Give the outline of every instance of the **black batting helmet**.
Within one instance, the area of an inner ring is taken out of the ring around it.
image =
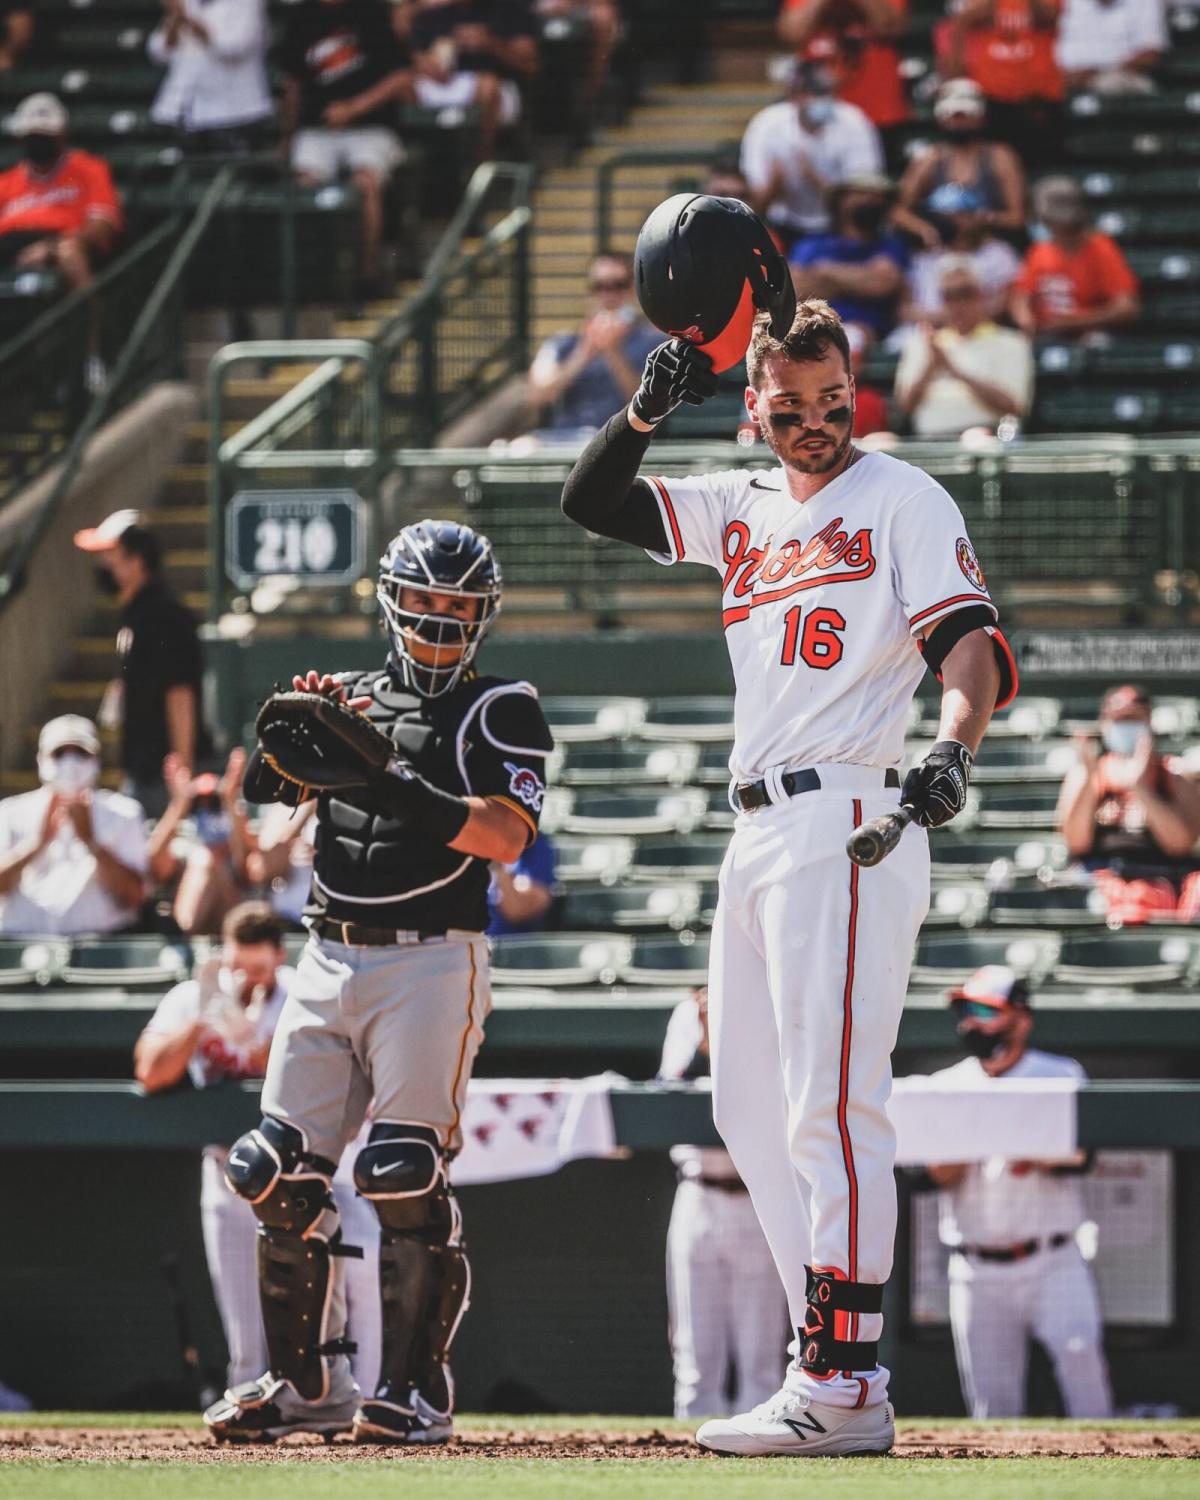
[[[745,356],[757,311],[770,313],[772,335],[782,339],[791,328],[797,303],[789,269],[761,220],[748,205],[736,198],[684,193],[668,198],[649,215],[640,232],[634,255],[636,293],[649,322],[664,332],[696,344],[710,358],[717,373],[733,367]]]
[[[426,519],[405,527],[393,538],[381,560],[377,596],[406,685],[426,697],[437,697],[453,688],[463,676],[500,609],[502,582],[499,565],[489,540],[469,527],[451,521]],[[473,619],[416,607],[412,595],[405,596],[406,589],[421,595],[437,594],[476,602]],[[414,642],[422,658],[414,655]]]

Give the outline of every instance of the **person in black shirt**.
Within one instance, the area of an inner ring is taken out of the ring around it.
[[[270,1368],[260,1379],[229,1391],[204,1415],[218,1441],[269,1441],[293,1431],[352,1432],[358,1441],[431,1445],[451,1437],[453,1398],[447,1351],[467,1305],[470,1277],[448,1165],[459,1148],[467,1083],[490,1006],[487,948],[489,862],[512,863],[537,834],[551,737],[530,684],[474,674],[473,659],[500,606],[501,576],[488,539],[449,521],[424,521],[401,530],[382,559],[378,596],[393,649],[376,672],[296,676],[295,687],[340,695],[393,740],[397,756],[370,784],[318,795],[312,889],[304,920],[311,933],[278,1024],[262,1097],[263,1123],[236,1143],[228,1159],[228,1185],[251,1202],[260,1221],[258,1267]],[[355,1184],[379,1215],[383,1348],[378,1389],[360,1394],[348,1366],[340,1256],[345,1255],[329,1181],[373,1098],[372,1129],[355,1163]],[[300,804],[308,792],[277,773],[258,750],[247,767],[243,790],[250,801]]]
[[[394,31],[388,5],[381,0],[305,0],[289,18],[278,55],[285,78],[282,113],[284,142],[300,180],[309,184],[328,182],[347,171],[362,197],[363,213],[362,278],[371,290],[378,290],[383,223],[383,195],[388,181],[403,155],[396,129],[396,104],[414,97],[408,55]]]
[[[418,102],[432,108],[464,108],[473,104],[479,109],[481,122],[480,159],[492,159],[498,130],[518,120],[521,107],[520,84],[535,77],[539,64],[537,25],[528,0],[420,0],[409,31],[416,69],[415,89]]]
[[[99,526],[75,533],[75,545],[97,558],[97,581],[104,592],[116,595],[121,603],[117,644],[121,675],[111,684],[100,716],[102,723],[121,723],[120,762],[125,778],[122,790],[139,801],[148,817],[160,817],[168,800],[162,770],[168,753],[178,757],[182,764],[193,769],[212,754],[212,746],[201,715],[202,655],[194,618],[161,579],[159,543],[134,509],[112,513]]]

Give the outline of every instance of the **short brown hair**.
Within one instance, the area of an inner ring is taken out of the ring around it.
[[[838,313],[823,299],[811,298],[799,302],[790,331],[780,340],[770,334],[768,317],[761,315],[756,319],[747,357],[748,384],[757,389],[761,380],[765,363],[769,357],[778,355],[800,363],[820,361],[831,346],[840,351],[848,371],[851,365],[850,346],[844,326]]]
[[[284,924],[268,903],[261,901],[247,901],[234,906],[227,914],[222,925],[222,936],[225,941],[248,945],[268,943],[277,949],[283,946]]]

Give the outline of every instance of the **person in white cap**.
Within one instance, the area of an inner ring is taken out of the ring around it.
[[[39,735],[37,762],[39,788],[0,801],[0,933],[27,936],[70,936],[118,931],[134,924],[144,897],[147,854],[141,807],[130,798],[96,787],[100,766],[100,741],[93,722],[77,715],[64,715],[46,722]]]
[[[930,1165],[927,1179],[940,1190],[939,1237],[949,1249],[949,1310],[957,1361],[968,1413],[976,1419],[1022,1415],[1030,1341],[1036,1339],[1045,1349],[1053,1366],[1066,1414],[1073,1418],[1109,1418],[1113,1401],[1102,1343],[1102,1317],[1094,1278],[1076,1240],[1086,1216],[1079,1180],[1091,1167],[1091,1152],[1080,1151],[1065,1159],[1021,1160],[997,1157],[979,1163]],[[1033,1022],[1027,983],[1008,967],[989,964],[947,995],[967,1057],[935,1077],[980,1086],[988,1079],[1085,1078],[1083,1067],[1074,1059],[1028,1047]]]
[[[55,95],[44,92],[25,97],[7,123],[9,132],[20,139],[23,161],[0,174],[0,267],[56,269],[72,290],[90,285],[96,269],[111,253],[123,228],[122,207],[107,164],[100,158],[68,145],[68,113]]]
[[[188,609],[174,596],[161,577],[159,541],[137,510],[125,509],[109,515],[99,526],[75,533],[75,546],[95,556],[97,583],[103,592],[116,596],[121,606],[117,639],[120,674],[109,689],[101,710],[102,722],[121,726],[120,764],[125,774],[123,789],[140,803],[148,817],[160,817],[168,802],[163,766],[169,753],[190,772],[212,753],[201,713],[202,656],[194,619]]]

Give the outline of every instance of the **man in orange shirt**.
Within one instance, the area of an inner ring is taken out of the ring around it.
[[[1034,218],[1044,225],[1051,238],[1032,244],[1014,284],[1010,308],[1013,320],[1026,334],[1074,337],[1101,330],[1116,329],[1134,323],[1140,312],[1139,283],[1115,241],[1091,228],[1081,190],[1071,178],[1051,177],[1042,179],[1034,188]]]
[[[0,175],[0,266],[31,268],[56,267],[72,290],[89,285],[96,267],[110,254],[122,229],[121,206],[106,162],[83,151],[67,146],[68,113],[54,94],[36,93],[22,101],[12,119],[11,130],[21,141],[24,161]]]
[[[1012,146],[1028,164],[1048,164],[1057,153],[1061,137],[1064,84],[1054,50],[1061,0],[966,0],[934,31],[939,70],[944,78],[969,77],[980,86],[988,102],[988,119],[992,135]]]
[[[778,22],[779,39],[804,58],[819,61],[832,70],[837,81],[837,97],[860,108],[881,131],[890,166],[894,166],[891,140],[896,128],[909,120],[911,113],[900,72],[899,58],[895,45],[907,26],[908,0],[784,0]]]

